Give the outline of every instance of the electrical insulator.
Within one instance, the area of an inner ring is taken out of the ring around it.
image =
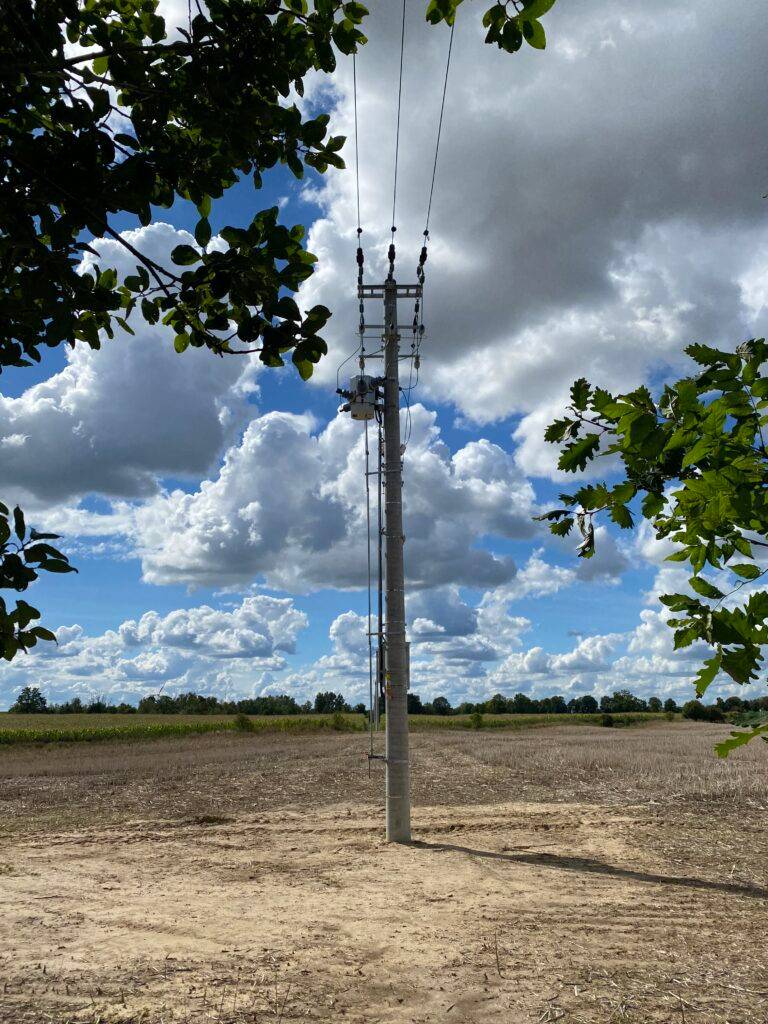
[[[372,420],[375,415],[375,407],[376,395],[372,377],[365,375],[360,375],[350,378],[350,396],[349,407],[352,418],[356,420]]]

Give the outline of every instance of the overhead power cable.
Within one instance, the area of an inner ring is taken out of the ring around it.
[[[364,255],[361,243],[362,232],[360,206],[359,160],[358,115],[356,63],[356,53],[353,51],[353,89],[354,123],[355,172],[356,184],[357,232],[357,244],[356,259],[358,270],[359,347],[361,359],[360,364],[361,371],[365,369],[363,357],[364,351],[365,313],[362,293],[364,262]]]
[[[396,213],[397,185],[399,154],[399,139],[400,129],[403,71],[407,0],[403,0],[400,49],[397,110],[396,125],[395,152],[393,180],[393,196],[391,238],[388,254],[389,265],[389,279],[393,278],[394,273],[395,251],[394,240],[396,229]]]
[[[418,383],[420,360],[420,347],[424,334],[424,300],[425,266],[428,256],[429,226],[435,183],[448,83],[455,26],[455,19],[450,30],[449,42],[443,84],[432,172],[423,237],[423,243],[420,253],[416,273],[417,281],[421,288],[421,294],[416,297],[412,327],[413,336],[412,343],[411,373],[408,391],[410,399],[410,393]],[[414,366],[416,370],[416,384],[411,383]],[[410,403],[409,405],[409,424],[410,422]]]
[[[448,51],[443,86],[442,96],[438,126],[433,167],[425,225],[424,236],[428,236],[429,225],[435,182],[445,105],[453,42],[455,26],[455,18],[454,22],[451,26]]]
[[[361,224],[360,203],[359,166],[358,116],[357,91],[356,68],[356,53],[352,53],[353,60],[352,64],[353,68],[353,93],[354,115],[354,138],[355,160],[356,193],[357,215],[357,232],[359,237],[362,232]]]

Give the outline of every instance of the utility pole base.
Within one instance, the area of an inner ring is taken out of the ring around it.
[[[397,764],[391,764],[388,760],[387,765],[386,820],[386,838],[388,842],[406,844],[411,842],[410,801],[410,783],[408,762]]]

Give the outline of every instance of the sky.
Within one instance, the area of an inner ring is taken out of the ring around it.
[[[768,170],[763,59],[768,36],[761,0],[743,0],[734,18],[712,0],[586,0],[558,3],[546,18],[549,48],[509,55],[483,44],[482,4],[467,1],[458,13],[431,219],[420,380],[410,396],[410,437],[403,461],[412,689],[425,699],[480,700],[497,693],[600,695],[621,687],[686,701],[703,649],[674,650],[659,594],[684,587],[685,574],[644,526],[633,532],[600,525],[595,559],[578,560],[574,538],[556,539],[534,518],[575,481],[556,470],[556,450],[542,440],[545,427],[565,406],[571,381],[580,376],[611,390],[660,385],[691,371],[683,347],[695,341],[728,348],[763,334],[768,292]],[[135,338],[119,332],[100,349],[53,350],[40,368],[5,371],[0,379],[0,465],[3,501],[22,504],[31,523],[57,531],[79,574],[45,578],[27,595],[59,639],[0,667],[0,707],[7,707],[23,685],[38,685],[51,700],[100,696],[114,702],[192,690],[228,698],[290,692],[301,702],[329,688],[363,702],[368,692],[366,553],[363,427],[338,411],[337,370],[357,344],[352,65],[342,57],[334,76],[313,76],[301,101],[310,113],[330,112],[333,131],[347,135],[347,169],[298,181],[284,168],[268,175],[260,192],[245,180],[213,206],[213,229],[248,223],[256,210],[278,204],[284,224],[304,223],[319,264],[297,297],[304,310],[319,301],[332,309],[327,355],[307,385],[291,370],[265,369],[252,357],[215,358],[207,349],[175,354],[170,330],[136,323]],[[384,280],[391,221],[400,22],[393,5],[378,1],[364,27],[370,40],[357,59],[361,216],[367,283]],[[413,282],[426,212],[449,29],[424,23],[426,0],[409,0],[406,33],[396,215],[398,280]],[[143,228],[118,217],[114,225],[159,261],[190,235],[195,211],[180,201]],[[103,265],[133,271],[124,249],[110,239],[98,243]],[[182,3],[161,4],[170,24],[178,24]],[[409,324],[413,310],[402,303],[400,321]]]

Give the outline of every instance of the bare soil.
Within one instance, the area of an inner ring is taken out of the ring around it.
[[[361,735],[283,736],[212,735],[150,743],[4,751],[0,757],[0,1021],[97,1023],[338,1021],[395,1024],[437,1022],[649,1022],[755,1024],[768,1021],[766,927],[768,923],[767,746],[754,744],[722,763],[711,750],[723,727],[667,725],[640,729],[561,728],[514,734],[422,733],[414,736],[414,839],[408,847],[383,842],[382,777],[376,761],[370,779]]]

